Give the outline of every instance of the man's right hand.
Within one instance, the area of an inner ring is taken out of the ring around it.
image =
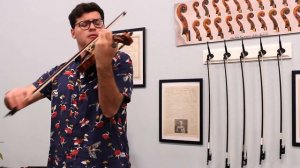
[[[37,93],[34,97],[32,94],[35,90],[36,89],[34,85],[31,84],[31,85],[21,88],[16,88],[11,90],[6,93],[4,98],[4,102],[7,108],[11,110],[18,110],[22,109],[32,103],[43,98],[43,95],[41,93]]]

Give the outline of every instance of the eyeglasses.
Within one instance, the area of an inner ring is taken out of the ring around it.
[[[77,25],[83,30],[88,30],[90,27],[91,23],[93,23],[94,27],[98,28],[102,28],[104,24],[103,20],[99,18],[100,19],[86,20],[85,20],[75,24],[76,25]]]

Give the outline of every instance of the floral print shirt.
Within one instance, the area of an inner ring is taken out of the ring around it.
[[[51,101],[51,123],[50,146],[48,162],[48,167],[65,167],[70,168],[74,167],[121,168],[130,168],[129,155],[129,150],[126,132],[127,131],[126,110],[127,103],[130,101],[133,85],[133,75],[132,62],[129,56],[122,52],[118,52],[113,59],[112,64],[116,83],[121,93],[123,94],[124,100],[117,114],[111,118],[107,118],[103,115],[98,102],[97,72],[94,68],[82,73],[77,70],[80,60],[75,60],[59,75],[44,88],[40,92]],[[52,74],[59,68],[59,65],[50,71],[42,75],[38,80],[33,83],[36,88],[40,85]]]

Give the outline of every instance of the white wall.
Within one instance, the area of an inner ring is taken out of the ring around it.
[[[206,45],[197,45],[182,47],[175,47],[174,3],[178,1],[168,0],[162,1],[154,0],[150,1],[130,0],[103,0],[98,3],[105,9],[107,24],[125,9],[128,15],[111,29],[114,30],[142,27],[146,27],[146,88],[135,89],[128,110],[128,135],[130,143],[132,168],[193,168],[206,167],[206,159],[208,108],[208,92],[206,67],[202,63],[202,50],[206,49]],[[25,85],[33,81],[44,72],[53,66],[69,59],[76,51],[77,47],[75,41],[71,38],[69,25],[67,17],[72,8],[81,1],[42,0],[0,0],[0,50],[1,56],[0,77],[1,81],[0,94],[0,99],[3,99],[5,92],[12,88]],[[204,142],[203,146],[160,143],[158,131],[159,120],[158,83],[159,79],[182,79],[185,78],[203,78],[204,84]],[[300,50],[297,44],[299,40],[299,34],[281,37],[283,42],[291,42],[293,46],[293,59],[286,61],[282,64],[283,72],[283,113],[284,135],[286,146],[286,154],[282,160],[278,160],[279,140],[279,99],[276,61],[264,62],[265,110],[265,140],[267,156],[261,167],[268,168],[298,168],[300,164],[300,149],[292,146],[292,133],[291,70],[299,69],[300,59],[297,54]],[[48,100],[43,100],[21,111],[13,117],[5,118],[0,117],[0,141],[4,141],[0,146],[0,151],[4,156],[4,160],[0,162],[0,166],[15,167],[30,165],[46,165],[48,152],[50,108]],[[224,75],[223,65],[213,65],[211,69],[212,97],[212,119],[211,138],[213,158],[210,167],[215,168],[225,167],[225,124],[226,114]],[[257,62],[245,63],[246,92],[247,96],[247,127],[248,167],[259,167],[260,119],[260,106],[259,74]],[[228,69],[230,124],[229,150],[231,161],[231,168],[240,167],[242,136],[242,90],[240,68],[239,64],[229,64]],[[277,42],[276,37],[262,38],[265,45]],[[240,41],[227,42],[228,47],[240,47]],[[246,45],[257,45],[258,39],[245,40]],[[0,110],[2,117],[7,111],[4,105],[0,102]],[[222,43],[211,44],[211,49],[222,47]]]

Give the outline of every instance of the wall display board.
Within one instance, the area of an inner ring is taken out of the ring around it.
[[[297,33],[300,31],[300,2],[295,1],[279,0],[224,0],[193,0],[191,1],[187,1],[180,3],[176,3],[174,7],[176,40],[176,45],[179,46],[227,40],[231,40],[245,38],[251,38],[261,36],[266,36],[282,34]]]

